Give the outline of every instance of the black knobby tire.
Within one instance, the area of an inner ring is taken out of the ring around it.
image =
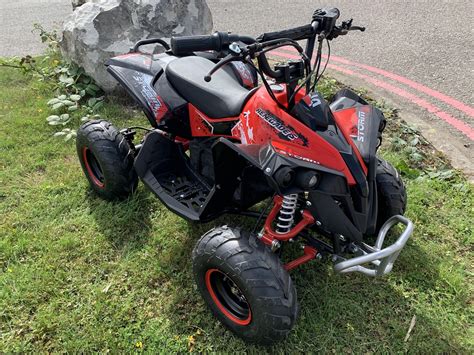
[[[376,177],[377,191],[378,205],[377,228],[377,232],[386,220],[395,215],[403,215],[406,209],[407,197],[405,187],[401,178],[396,169],[388,162],[382,159],[378,159],[377,166]]]
[[[290,331],[297,317],[297,297],[295,288],[288,273],[284,268],[277,256],[273,253],[258,240],[255,235],[225,226],[210,231],[203,235],[196,245],[193,251],[193,266],[194,276],[199,290],[203,298],[214,314],[226,327],[248,342],[270,345],[283,339]],[[232,289],[236,292],[237,296],[233,298]]]
[[[96,120],[85,123],[81,126],[77,133],[77,139],[76,143],[78,156],[83,170],[93,189],[102,197],[109,200],[126,198],[136,189],[138,180],[133,166],[134,158],[134,154],[127,141],[117,128],[110,123],[104,120]]]

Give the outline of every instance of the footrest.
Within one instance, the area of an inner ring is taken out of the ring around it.
[[[395,261],[411,235],[414,228],[413,223],[408,219],[400,215],[390,217],[381,228],[376,240],[375,246],[370,246],[364,243],[361,243],[359,251],[361,255],[356,257],[338,262],[334,266],[334,270],[339,273],[360,272],[369,276],[380,276],[389,273],[392,269]],[[395,243],[387,247],[382,248],[386,236],[391,228],[398,223],[403,223],[406,227]]]
[[[158,182],[169,195],[188,208],[197,211],[202,207],[209,193],[209,189],[204,186],[203,184],[196,180],[192,180],[185,175],[179,176],[175,174],[163,174],[158,177]]]
[[[206,206],[213,193],[213,188],[208,186],[206,182],[195,174],[189,165],[187,156],[177,144],[155,131],[148,134],[142,147],[135,161],[135,169],[142,180],[157,196],[166,206],[174,212],[183,217],[193,221],[200,221],[206,218],[203,215]]]

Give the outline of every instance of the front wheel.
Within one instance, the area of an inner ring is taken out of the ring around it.
[[[290,331],[297,317],[297,300],[296,291],[289,275],[278,258],[253,235],[248,234],[242,231],[225,226],[214,229],[203,235],[196,245],[193,251],[193,269],[196,283],[203,298],[213,313],[226,327],[245,340],[251,342],[269,345],[282,340]]]
[[[400,176],[396,169],[389,163],[385,160],[378,158],[377,162],[376,179],[378,202],[377,232],[385,222],[391,217],[395,215],[403,215],[406,208],[407,198],[406,189]]]

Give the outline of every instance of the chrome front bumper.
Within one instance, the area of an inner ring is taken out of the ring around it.
[[[380,230],[376,240],[375,246],[370,246],[362,242],[358,247],[358,254],[361,255],[350,259],[345,259],[337,262],[334,266],[334,270],[339,273],[360,272],[369,276],[380,276],[389,273],[392,269],[395,261],[411,235],[414,228],[413,223],[408,219],[400,215],[396,215],[387,220]],[[383,243],[387,234],[392,227],[399,223],[403,223],[406,227],[395,243],[387,247],[383,248]]]

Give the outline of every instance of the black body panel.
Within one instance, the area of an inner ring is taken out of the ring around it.
[[[194,172],[182,147],[156,131],[154,131],[146,135],[143,145],[138,154],[135,160],[135,169],[138,175],[142,180],[157,196],[168,208],[182,217],[192,221],[200,221],[203,207],[216,191]]]
[[[135,169],[142,180],[168,208],[182,217],[192,221],[206,222],[215,218],[224,213],[231,211],[240,211],[248,208],[271,195],[273,191],[268,185],[262,171],[252,163],[253,157],[247,156],[245,152],[239,150],[237,146],[225,139],[205,139],[200,142],[194,142],[191,147],[191,159],[186,155],[181,145],[172,141],[157,131],[153,131],[147,135],[141,149],[135,160]]]
[[[165,75],[161,75],[156,81],[154,85],[155,90],[163,99],[168,107],[169,113],[161,118],[157,123],[157,128],[177,136],[188,139],[192,138],[189,117],[188,103],[184,98],[180,96],[172,86]]]
[[[368,103],[354,92],[348,89],[342,89],[337,92],[334,96],[330,105],[331,111],[336,111],[359,106],[368,105]]]
[[[317,92],[312,92],[299,101],[292,110],[292,115],[308,127],[314,131],[325,130],[330,124],[334,125],[334,119],[329,106],[322,96]]]

